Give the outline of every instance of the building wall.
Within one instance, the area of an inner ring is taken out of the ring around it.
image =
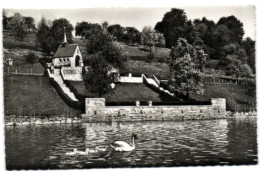
[[[118,82],[127,83],[143,83],[143,77],[132,77],[132,76],[131,72],[128,76],[120,76],[118,80]]]
[[[58,67],[67,65],[71,65],[72,61],[72,57],[65,57],[63,58],[54,58],[52,61],[53,65]]]
[[[83,67],[83,62],[82,55],[78,46],[77,47],[73,55],[74,56],[68,57],[64,57],[54,58],[52,61],[53,65],[58,67],[62,66],[66,66],[75,67],[76,65],[75,66],[76,60],[76,56],[79,56],[80,57],[79,64],[80,67]]]
[[[61,74],[64,80],[78,81],[82,81],[83,80],[82,77],[82,67],[62,67],[61,70]]]
[[[76,61],[75,63],[76,59],[76,56],[79,56],[80,57],[79,66],[82,67],[83,67],[83,62],[82,55],[78,46],[77,47],[72,58],[71,59],[71,67],[75,67],[76,65]]]
[[[168,106],[105,106],[105,98],[86,98],[85,105],[86,113],[82,115],[83,120],[87,122],[112,121],[134,121],[157,120],[179,120],[202,119],[226,118],[230,117],[226,112],[226,103],[225,99],[211,99],[213,105],[202,105]]]

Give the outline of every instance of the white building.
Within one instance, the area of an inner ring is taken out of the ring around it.
[[[64,32],[64,40],[62,44],[60,45],[55,54],[53,57],[52,62],[52,66],[53,64],[54,68],[59,68],[64,66],[69,67],[83,67],[83,64],[82,55],[80,51],[79,46],[76,44],[71,44],[67,43],[66,35]]]

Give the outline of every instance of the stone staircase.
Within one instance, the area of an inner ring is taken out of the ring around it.
[[[151,78],[147,78],[148,83],[153,85],[157,87],[159,87],[159,86],[155,81],[155,80]]]
[[[69,88],[64,83],[62,78],[61,75],[55,74],[51,74],[49,71],[49,69],[48,69],[48,73],[50,77],[54,78],[54,80],[58,83],[60,87],[63,91],[65,93],[74,101],[78,101],[78,100],[75,96],[73,92],[71,92]]]

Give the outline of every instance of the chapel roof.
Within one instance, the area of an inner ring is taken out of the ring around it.
[[[69,44],[67,43],[63,45],[60,45],[56,52],[54,56],[54,58],[65,57],[71,57],[73,56],[76,49],[78,45],[76,44]]]

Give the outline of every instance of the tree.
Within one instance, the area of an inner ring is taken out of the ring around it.
[[[37,62],[37,60],[40,58],[34,53],[32,52],[28,54],[25,56],[25,61],[28,63],[32,64],[32,65]]]
[[[37,38],[37,40],[40,44],[44,52],[49,53],[52,51],[56,51],[58,47],[63,41],[64,35],[64,31],[65,31],[68,43],[72,43],[72,33],[73,27],[69,22],[68,20],[63,18],[54,20],[53,22],[47,21],[43,18],[42,18],[38,26],[38,30],[36,34]]]
[[[183,9],[172,8],[170,12],[165,13],[164,17],[163,17],[162,21],[158,22],[155,27],[155,30],[159,31],[159,32],[164,34],[165,39],[167,48],[171,48],[173,45],[174,47],[177,42],[178,38],[183,37],[181,38],[186,38],[186,30],[187,18],[186,14]]]
[[[36,34],[37,42],[39,42],[41,47],[42,48],[44,52],[49,53],[52,51],[52,44],[54,44],[54,40],[50,41],[50,27],[49,27],[45,18],[42,18],[39,23],[38,26],[37,30],[38,30]]]
[[[21,14],[17,13],[15,13],[13,17],[11,17],[10,21],[8,23],[8,29],[11,30],[11,31],[15,37],[16,37],[22,41],[24,40],[24,38],[27,34],[27,26],[24,19]]]
[[[112,76],[108,74],[109,66],[107,62],[102,55],[95,55],[91,58],[90,63],[90,65],[86,72],[83,68],[83,79],[85,84],[86,90],[87,90],[93,93],[98,93],[100,98],[101,97],[103,93],[104,94],[109,90],[109,86],[113,81],[113,80]]]
[[[3,9],[3,14],[2,12],[3,16],[3,29],[7,29],[8,23],[8,19],[9,19],[6,15],[6,11],[7,10]]]
[[[237,60],[239,60],[241,64],[247,64],[247,60],[248,58],[245,50],[238,44],[228,44],[230,45],[226,45],[220,49],[220,53],[221,57],[220,64],[221,66],[226,67],[230,64],[230,61],[228,57],[232,56],[233,57]]]
[[[108,29],[108,31],[113,37],[113,39],[118,41],[123,42],[124,30],[125,29],[118,24],[114,24],[116,25],[112,25],[108,26],[107,31]]]
[[[252,70],[252,71],[254,74],[256,69],[255,68],[255,40],[254,42],[251,38],[247,37],[244,41],[243,39],[241,45],[246,52],[248,58],[247,61],[248,64]]]
[[[238,60],[236,55],[228,55],[226,58],[226,60],[229,62],[228,67],[227,65],[225,72],[226,70],[226,75],[236,77],[238,82],[238,78],[241,77],[246,77],[251,76],[252,72],[251,67],[250,69],[249,65],[244,63],[244,65],[239,59]]]
[[[99,54],[110,64],[118,68],[122,68],[123,66],[123,59],[119,48],[113,43],[111,35],[101,29],[100,25],[95,26],[97,27],[93,27],[86,32],[85,36],[88,53],[93,54]]]
[[[242,40],[244,35],[243,23],[234,16],[232,15],[233,16],[224,17],[220,18],[220,19],[217,24],[218,25],[224,25],[228,28],[230,37],[230,42],[228,43],[241,43]]]
[[[73,27],[68,20],[64,18],[60,18],[53,21],[52,26],[50,30],[50,36],[52,36],[55,40],[56,41],[54,45],[54,46],[55,51],[62,42],[63,42],[64,34],[64,30],[66,33],[66,35],[68,43],[72,43],[72,35]]]
[[[202,80],[203,76],[202,67],[203,69],[203,64],[205,64],[206,59],[206,55],[202,49],[199,49],[199,47],[195,47],[188,43],[186,39],[180,38],[179,38],[175,47],[172,48],[170,55],[172,59],[170,65],[170,70],[171,76],[169,80],[170,86],[175,92],[186,92],[186,97],[189,101],[190,97],[189,99],[190,92],[201,92],[203,89],[203,84]]]
[[[102,21],[102,25],[101,23],[103,31],[107,31],[107,29],[109,25],[110,24],[106,21],[104,21],[103,23]]]
[[[149,27],[145,26],[142,31],[141,34],[141,43],[146,46],[150,48],[149,49],[150,55],[149,53],[150,58],[153,58],[154,54],[153,55],[154,47],[155,46],[160,47],[164,47],[165,45],[165,40],[163,34],[151,29],[151,27]]]
[[[90,30],[92,27],[95,27],[99,24],[95,24],[83,21],[84,22],[78,23],[76,24],[75,31],[76,31],[75,34],[77,36],[81,36],[83,38],[85,36],[86,32]],[[100,27],[101,29],[101,26]]]
[[[163,34],[151,29],[151,27],[149,27],[145,26],[142,31],[141,34],[141,43],[147,46],[152,47],[150,46],[164,47],[165,45],[165,40],[163,36]]]
[[[140,44],[141,38],[141,34],[136,28],[132,27],[126,27],[124,30],[123,41],[128,44],[134,45],[136,43]]]
[[[34,21],[35,20],[31,17],[23,17],[25,21],[25,23],[27,27],[28,31],[31,31],[36,29]]]

